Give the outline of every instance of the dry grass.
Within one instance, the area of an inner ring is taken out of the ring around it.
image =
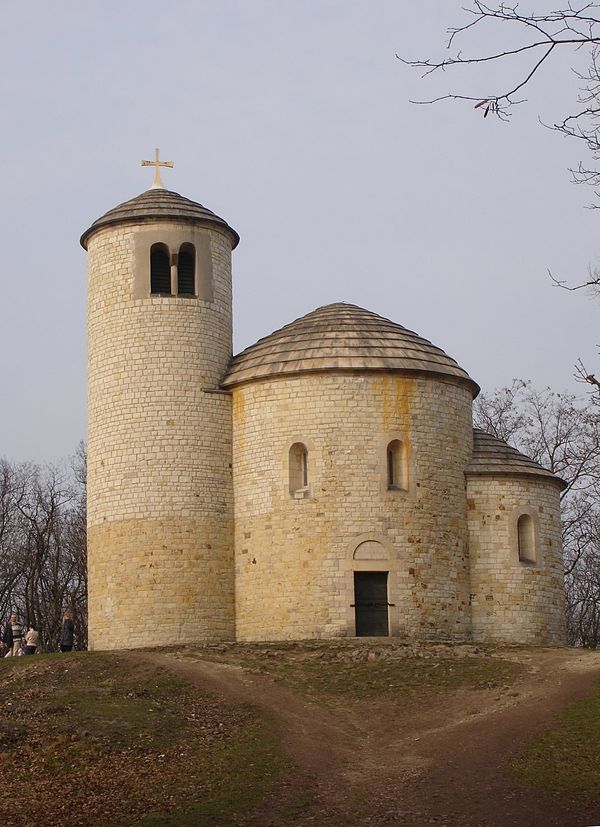
[[[527,784],[555,795],[576,799],[600,801],[600,683],[596,683],[594,692],[589,698],[575,703],[564,712],[556,716],[556,724],[539,738],[532,742],[513,764],[513,768],[519,778]]]
[[[248,707],[233,705],[175,678],[166,671],[133,662],[121,656],[83,653],[63,656],[49,655],[0,661],[0,773],[5,789],[27,789],[27,795],[0,797],[0,822],[15,827],[106,824],[119,825],[201,825],[234,823],[235,814],[258,804],[283,772],[290,770],[269,725]]]
[[[300,692],[313,700],[327,704],[342,701],[351,703],[377,699],[405,704],[413,698],[421,704],[427,698],[434,700],[441,694],[464,688],[475,690],[509,688],[524,670],[519,664],[484,655],[462,654],[458,656],[443,647],[423,647],[418,654],[404,648],[373,644],[361,645],[324,642],[306,644],[234,645],[186,651],[184,657],[210,659],[234,664],[269,677]]]

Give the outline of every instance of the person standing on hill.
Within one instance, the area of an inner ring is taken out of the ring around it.
[[[4,647],[7,651],[5,656],[16,656],[20,653],[23,636],[23,628],[18,621],[17,615],[13,613],[5,627],[3,638]]]
[[[60,636],[59,641],[59,648],[62,653],[72,651],[74,642],[74,624],[71,611],[66,611],[63,616]]]
[[[33,628],[35,627],[29,625],[27,633],[25,637],[25,644],[24,655],[32,655],[36,653],[36,650],[39,643],[39,632]]]

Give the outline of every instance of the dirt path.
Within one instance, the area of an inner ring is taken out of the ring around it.
[[[600,806],[594,813],[521,787],[506,768],[511,759],[531,740],[547,728],[556,712],[589,693],[592,683],[600,674],[600,654],[566,649],[511,651],[497,654],[521,662],[528,668],[524,678],[515,685],[514,692],[455,693],[447,704],[407,715],[384,705],[326,709],[261,675],[228,664],[150,653],[132,655],[163,666],[199,685],[233,700],[253,704],[274,720],[285,747],[300,768],[261,809],[243,823],[263,827],[314,826],[325,827],[438,824],[471,827],[541,826],[582,827],[600,824]],[[302,795],[305,786],[312,788],[310,798]]]

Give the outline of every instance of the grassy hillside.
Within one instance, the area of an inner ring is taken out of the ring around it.
[[[19,795],[0,797],[0,824],[22,825],[109,825],[217,824],[212,815],[219,814],[218,824],[227,824],[237,811],[253,807],[289,767],[269,724],[248,707],[230,704],[171,676],[168,672],[116,655],[80,653],[71,655],[43,655],[0,660],[0,774],[4,789],[19,790]]]
[[[513,765],[516,774],[525,783],[541,790],[551,790],[564,797],[576,800],[600,801],[600,681],[596,683],[590,696],[573,704],[565,711],[557,715],[553,724],[542,736],[533,740],[516,760]]]
[[[546,824],[562,824],[557,805],[573,802],[592,812],[600,798],[600,684],[589,681],[586,698],[564,707],[564,697],[552,701],[562,712],[559,718],[544,717],[545,734],[534,739],[521,736],[530,719],[543,714],[545,700],[565,681],[578,682],[572,659],[584,659],[587,671],[600,668],[591,654],[546,650],[512,651],[502,658],[474,647],[428,646],[413,648],[392,642],[325,641],[266,645],[218,645],[161,653],[83,653],[0,659],[0,823],[18,827],[131,827],[229,827],[277,825],[367,825],[437,823],[488,824],[473,808],[466,774],[471,771],[487,778],[483,807],[496,813],[499,823],[521,824],[501,811],[507,800],[529,819],[528,806],[541,804]],[[491,732],[498,738],[498,749],[485,750]],[[419,788],[435,790],[433,797],[420,795]]]

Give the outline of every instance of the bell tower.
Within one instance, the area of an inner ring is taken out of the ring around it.
[[[231,399],[228,393],[218,389],[232,353],[231,253],[240,238],[228,224],[205,207],[163,187],[158,168],[173,165],[159,160],[152,161],[157,173],[151,189],[100,216],[80,238],[88,254],[88,531],[89,641],[91,650],[174,644],[190,640],[231,639],[234,635],[234,593]]]

